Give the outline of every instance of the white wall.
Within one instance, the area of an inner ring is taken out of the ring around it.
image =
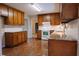
[[[3,25],[3,18],[0,17],[0,55],[2,55],[2,46],[3,44],[2,43],[4,34]]]
[[[26,25],[25,26],[27,25],[28,37],[28,38],[32,38],[33,37],[33,33],[35,33],[35,23],[39,21],[37,21],[37,16],[35,15],[31,16],[28,16],[24,19],[28,20],[26,21]]]
[[[66,24],[66,27],[65,34],[77,40],[78,42],[78,47],[77,51],[78,49],[77,54],[79,57],[79,19],[77,19],[75,20],[70,22]]]
[[[26,21],[27,20],[25,27],[26,25],[27,27],[28,38],[32,38],[32,24],[31,26],[32,23],[30,17],[26,17]]]

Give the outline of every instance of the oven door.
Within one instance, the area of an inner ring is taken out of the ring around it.
[[[48,40],[50,37],[50,31],[42,31],[42,39]]]

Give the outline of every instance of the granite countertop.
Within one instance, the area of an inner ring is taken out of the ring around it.
[[[77,41],[77,40],[69,36],[62,34],[64,35],[55,33],[53,34],[51,34],[49,39],[53,39],[60,40],[66,40],[73,41]]]

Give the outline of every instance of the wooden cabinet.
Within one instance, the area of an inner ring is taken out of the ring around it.
[[[76,56],[77,54],[77,41],[73,41],[65,40],[59,40],[53,39],[49,39],[48,42],[48,55],[51,56]]]
[[[78,4],[78,19],[79,17],[79,2]]]
[[[38,15],[38,24],[39,26],[42,25],[43,19],[43,15]]]
[[[23,12],[12,7],[8,7],[10,6],[4,4],[0,4],[0,15],[6,17],[5,21],[4,19],[4,24],[7,25],[24,25],[24,12]]]
[[[17,10],[14,9],[14,18],[13,22],[14,24],[12,25],[18,25],[18,14]]]
[[[51,14],[50,17],[50,21],[51,25],[59,25],[61,21],[60,17],[60,13],[54,13],[56,14]]]
[[[12,33],[7,33],[9,34],[5,33],[5,46],[9,47],[7,46],[13,46],[13,37]]]
[[[41,39],[42,35],[41,37],[42,33],[41,35],[41,30],[38,30],[37,34],[37,38],[40,39]]]
[[[18,11],[18,17],[17,21],[18,19],[18,24],[21,25],[22,21],[22,17],[21,12]]]
[[[53,25],[59,25],[61,21],[60,17],[60,13],[51,13],[49,14],[43,14],[38,16],[38,26],[41,26],[43,22],[50,22],[52,26]]]
[[[13,33],[9,32],[6,32],[5,35],[5,46],[8,47],[13,47],[22,43],[26,42],[27,40],[27,32],[25,31],[21,32],[11,32]]]
[[[17,38],[18,36],[18,41],[16,42],[21,43],[23,39],[22,36],[22,32],[18,32]]]
[[[18,38],[17,40],[18,36],[17,38],[18,33],[16,32],[17,33],[13,33],[11,34],[13,38],[12,41],[13,39],[13,45],[11,46],[14,46],[18,44]]]
[[[8,19],[5,21],[9,22],[6,24],[10,25],[8,24],[13,25],[14,23],[14,10],[11,8],[9,8],[9,13],[8,11],[9,15],[8,13]]]
[[[76,3],[62,3],[61,6],[62,6],[61,9],[61,16],[62,22],[68,22],[74,19],[78,18],[78,7]]]
[[[0,15],[4,16],[8,16],[8,7],[2,4],[0,4]]]
[[[22,20],[21,18],[21,24],[24,25],[24,13],[22,11],[21,16]]]

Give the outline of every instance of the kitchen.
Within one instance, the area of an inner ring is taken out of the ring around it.
[[[3,19],[4,17],[3,22],[3,26],[0,28],[3,28],[5,35],[5,45],[3,45],[3,46],[7,45],[5,46],[9,48],[14,48],[16,46],[23,44],[24,42],[28,42],[28,40],[29,38],[32,42],[32,39],[40,40],[40,43],[42,40],[42,45],[45,41],[46,43],[44,45],[46,44],[47,45],[46,48],[48,50],[46,55],[51,56],[69,56],[67,55],[72,56],[74,56],[79,55],[79,51],[78,47],[79,49],[78,41],[79,35],[78,37],[79,33],[79,29],[78,26],[79,22],[78,18],[79,14],[79,8],[78,4],[72,3],[65,4],[65,3],[62,4],[50,3],[53,4],[51,7],[49,3],[48,6],[46,6],[50,8],[46,9],[49,10],[53,5],[53,12],[51,11],[52,9],[47,14],[47,11],[46,12],[42,11],[41,12],[40,14],[39,12],[35,14],[36,16],[36,17],[32,15],[33,16],[26,17],[26,16],[25,12],[18,10],[19,8],[17,9],[12,7],[15,6],[19,6],[19,4],[0,4],[1,16]],[[36,25],[38,28],[35,29],[35,22],[36,23],[39,25]],[[27,6],[28,4],[20,4],[24,6],[25,5]],[[45,8],[45,5],[47,5],[46,3],[43,7]],[[39,42],[37,40],[37,46]],[[41,4],[35,4],[38,5],[43,5]],[[29,20],[25,20],[24,17],[27,19]],[[2,54],[2,49],[1,51],[1,56]],[[36,29],[38,29],[37,31],[36,33]],[[32,4],[30,5],[35,5],[33,4]],[[27,8],[28,10],[30,9],[28,8]],[[9,53],[8,50],[7,53]],[[29,11],[30,12],[33,10]],[[61,51],[58,51],[59,50]]]

